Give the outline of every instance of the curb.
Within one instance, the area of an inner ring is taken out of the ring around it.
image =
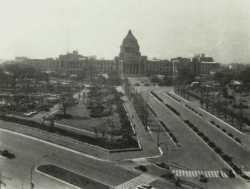
[[[227,123],[215,116],[203,109],[199,107],[198,106],[199,109],[208,114],[212,117],[218,120],[219,121],[220,121],[231,128],[232,129],[241,134],[244,135],[249,136],[247,134],[243,133],[237,129],[234,128],[234,127]]]
[[[213,148],[210,147],[205,141],[201,139],[201,137],[188,126],[184,121],[183,123],[191,130],[192,130],[192,132],[206,145],[218,158],[219,156],[219,159],[231,169],[237,178],[242,178],[239,176],[238,175],[229,165],[225,160],[223,160],[221,156],[216,153],[213,149]]]

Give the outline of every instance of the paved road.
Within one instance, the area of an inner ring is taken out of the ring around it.
[[[181,104],[170,98],[166,95],[162,93],[157,93],[164,101],[164,103],[167,103],[176,108],[177,111],[179,111],[183,119],[187,119],[196,126],[197,126],[199,130],[206,134],[210,139],[210,140],[215,142],[216,145],[222,149],[222,151],[233,157],[233,161],[239,165],[244,165],[245,169],[250,171],[250,148],[246,146],[247,147],[243,147],[233,140],[227,135],[222,132],[215,127],[210,124],[206,119],[201,118],[196,114],[185,107]]]
[[[33,165],[48,164],[54,164],[76,172],[80,174],[88,176],[89,178],[93,178],[112,187],[120,185],[141,175],[139,172],[134,170],[125,168],[118,162],[101,161],[67,149],[39,141],[23,136],[0,130],[0,136],[1,140],[0,145],[0,149],[7,149],[16,155],[16,159],[5,159],[1,158],[0,160],[2,176],[10,178],[12,180],[5,179],[1,179],[7,184],[7,188],[29,188],[30,170]],[[48,188],[72,188],[65,184],[45,176],[33,171],[33,181],[37,189]],[[161,188],[174,188],[173,184],[165,182]],[[138,184],[146,182],[142,175],[141,180]],[[146,183],[152,182],[154,180],[148,180]],[[47,154],[46,158],[41,157],[45,154]],[[159,184],[157,180],[153,183]],[[152,178],[156,178],[153,175]],[[124,162],[122,162],[123,166]]]
[[[151,94],[148,99],[149,104],[154,110],[157,114],[157,119],[162,120],[172,132],[176,137],[181,147],[173,146],[167,135],[160,135],[161,141],[168,143],[168,159],[169,163],[172,168],[181,178],[184,177],[184,178],[189,177],[190,181],[197,182],[197,177],[193,177],[195,173],[199,173],[199,171],[206,171],[204,172],[212,177],[211,173],[216,173],[222,170],[223,167],[228,167],[228,165],[221,159],[188,127],[183,123],[182,119],[174,115],[169,109],[164,106],[166,102],[179,111],[183,119],[188,119],[201,130],[205,133],[207,133],[206,129],[210,127],[209,123],[194,114],[183,107],[182,103],[179,103],[173,99],[163,93],[167,90],[171,90],[171,88],[137,87],[135,90],[142,93],[145,98],[149,91],[153,90],[164,100],[163,104],[154,97]],[[211,182],[209,182],[207,186],[212,184],[213,188],[240,188],[247,188],[250,186],[240,178],[236,178],[233,182],[228,182],[229,179],[216,178],[214,174]],[[211,130],[208,137],[213,140],[213,133],[215,138],[216,138],[215,143],[221,138],[225,137],[226,142],[228,141],[228,137],[224,136],[222,133],[215,130]],[[232,144],[229,143],[227,147],[232,149],[231,144],[237,152],[239,148],[235,142],[229,141],[233,143]],[[242,155],[244,154],[243,158],[247,161],[247,156],[249,162],[249,156],[244,149]],[[217,143],[224,150],[221,145],[221,143]],[[200,127],[204,127],[204,131]],[[164,145],[163,150],[164,152]]]

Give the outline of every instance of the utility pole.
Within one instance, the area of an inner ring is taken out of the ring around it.
[[[232,127],[234,123],[234,119],[235,113],[234,115],[235,102],[235,97],[234,100],[232,101],[234,101],[232,110],[232,112],[233,110],[231,119],[232,123]]]
[[[145,104],[145,125],[147,131],[148,117],[148,95],[147,93]]]
[[[3,182],[2,178],[7,178],[5,179],[12,180],[10,178],[2,176],[1,170],[0,173],[0,189],[1,189],[2,184],[6,189],[6,184],[7,183]]]
[[[159,137],[160,131],[158,128],[157,133],[157,148],[159,147],[159,143],[160,135]]]

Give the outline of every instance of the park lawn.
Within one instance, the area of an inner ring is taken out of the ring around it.
[[[114,105],[113,111],[114,113],[112,115],[104,117],[99,118],[95,118],[89,117],[89,114],[90,110],[86,108],[86,105],[82,103],[79,103],[69,108],[66,113],[69,114],[70,114],[74,117],[73,118],[58,120],[55,121],[55,123],[58,123],[85,130],[93,132],[93,127],[97,127],[101,125],[104,121],[105,123],[105,119],[112,119],[116,130],[120,129],[121,125],[119,116],[117,112],[116,111],[116,106]]]
[[[37,167],[37,170],[41,172],[51,176],[68,183],[75,186],[86,189],[109,189],[110,187],[106,185],[91,179],[79,174],[73,172],[62,168],[55,165],[42,165]]]

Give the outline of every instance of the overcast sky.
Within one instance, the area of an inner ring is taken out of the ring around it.
[[[0,0],[0,58],[13,59],[17,56],[26,56],[30,58],[37,58],[56,57],[67,52],[67,37],[69,40],[69,51],[78,50],[79,53],[86,56],[95,55],[99,58],[111,59],[119,55],[120,47],[122,41],[130,28],[138,41],[142,55],[146,55],[150,58],[154,57],[162,59],[168,59],[179,56],[186,57],[192,56],[193,54],[204,53],[208,56],[214,57],[215,61],[223,63],[239,62],[250,63],[250,0],[91,0],[87,1],[83,0]]]

